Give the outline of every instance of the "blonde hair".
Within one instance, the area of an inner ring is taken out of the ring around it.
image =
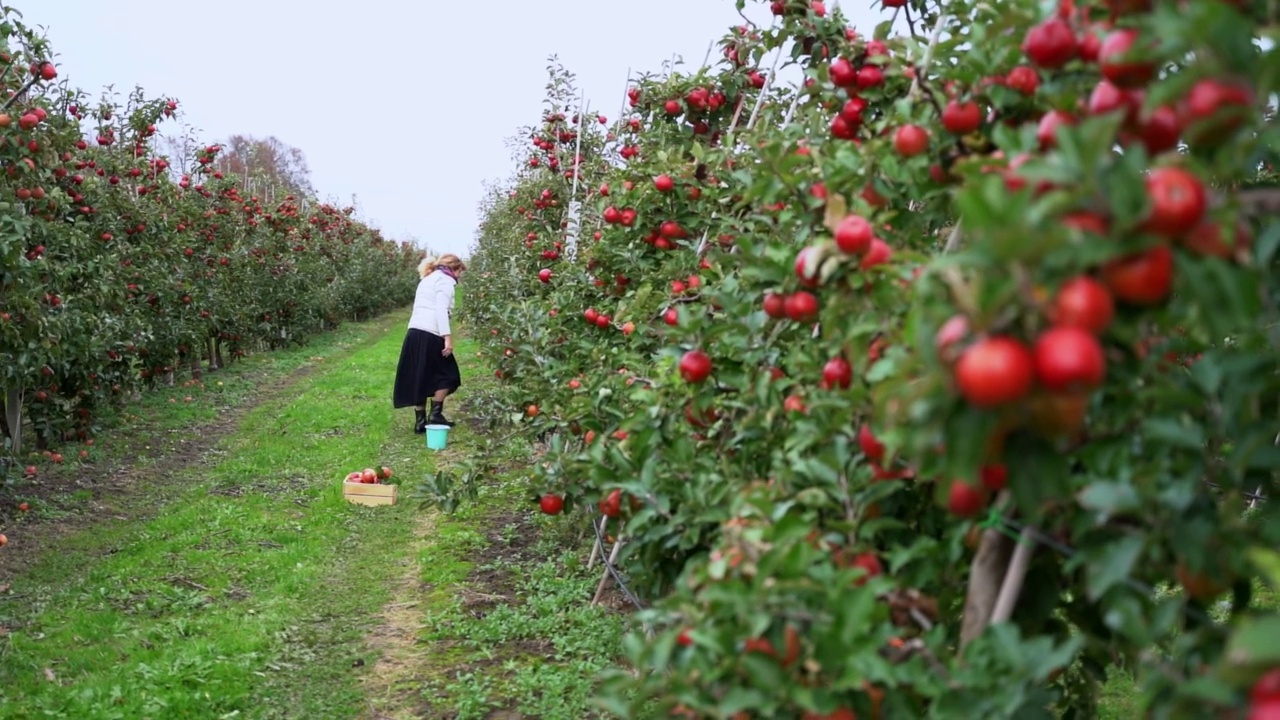
[[[440,267],[446,267],[454,271],[465,270],[467,265],[457,256],[451,253],[447,253],[438,257],[427,255],[418,266],[418,270],[421,277],[425,277]]]

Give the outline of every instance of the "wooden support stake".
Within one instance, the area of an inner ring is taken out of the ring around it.
[[[598,537],[594,531],[594,521],[592,521],[593,529],[593,536],[592,549],[589,560],[587,570],[589,571],[593,568],[596,561],[599,556],[602,543],[601,538],[605,537],[608,516],[603,516],[600,521]]]
[[[578,117],[579,121],[578,126],[578,131],[575,140],[574,156],[572,166],[574,173],[570,203],[576,202],[579,183],[580,169],[580,164],[578,160],[581,154],[581,149],[582,135],[586,125],[586,120],[587,106],[584,87],[582,91],[579,103]]]
[[[581,205],[578,201],[577,196],[582,171],[581,154],[582,135],[585,133],[587,106],[584,87],[581,94],[578,111],[578,129],[575,140],[574,155],[570,164],[573,174],[573,179],[570,202],[568,206],[569,220],[565,240],[567,254],[571,263],[577,260],[577,244],[580,232]]]
[[[595,594],[591,602],[592,606],[598,604],[602,597],[607,584],[611,577],[610,566],[612,566],[616,560],[624,541],[620,538],[615,543],[606,564],[605,569]]]
[[[747,131],[753,129],[756,122],[757,121],[767,95],[772,86],[776,73],[777,68],[782,56],[782,49],[778,48],[773,65],[768,75],[765,79],[765,83],[761,90],[746,127]]]
[[[728,133],[732,134],[736,128],[740,119],[742,111],[745,105],[745,96],[740,94],[737,101],[734,113],[732,117]]]
[[[22,414],[23,390],[22,385],[7,387],[5,402],[6,418],[11,438],[11,451],[15,458],[19,456],[23,448],[22,428],[23,418]]]
[[[978,549],[971,566],[968,587],[963,613],[960,640],[961,651],[971,642],[982,634],[991,619],[1001,585],[1006,572],[1011,551],[1012,540],[999,530],[989,529],[983,531]]]
[[[1001,528],[989,528],[982,532],[979,546],[971,564],[960,634],[960,648],[962,652],[967,645],[982,634],[991,619],[1003,581],[1007,573],[1013,541]],[[992,504],[998,510],[1007,506],[1010,499],[1009,490],[1003,490]]]
[[[1032,527],[1024,527],[1020,534],[997,598],[988,624],[993,625],[1006,622],[1010,619],[1023,585],[1035,543]]]
[[[699,244],[697,248],[697,255],[701,256],[705,252],[708,242],[709,230],[705,230],[700,240]]]
[[[782,124],[784,127],[789,125],[791,122],[798,105],[801,98],[801,93],[798,88],[795,96],[787,111]]]
[[[950,253],[958,250],[962,238],[961,223],[958,219],[956,223],[948,237],[943,250],[944,253]]]

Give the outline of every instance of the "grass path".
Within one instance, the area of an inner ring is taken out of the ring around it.
[[[525,718],[576,720],[598,717],[590,707],[594,676],[618,657],[623,622],[615,594],[600,606],[590,606],[601,569],[588,573],[583,565],[584,553],[563,548],[590,548],[587,538],[576,535],[574,524],[539,515],[523,480],[535,449],[520,441],[501,443],[488,459],[501,469],[477,478],[478,499],[454,514],[424,513],[417,518],[412,549],[416,562],[406,562],[391,602],[386,605],[370,641],[381,657],[373,672],[364,676],[369,705],[363,717],[369,720],[439,719],[444,720],[517,720]],[[482,439],[461,424],[438,460],[440,469],[450,473],[463,460],[481,452]]]
[[[207,377],[202,386],[173,388],[155,394],[98,439],[86,461],[57,468],[0,495],[0,520],[12,543],[0,553],[0,717],[9,718],[586,718],[591,676],[613,655],[620,622],[616,613],[586,605],[595,581],[577,568],[582,559],[552,550],[565,527],[534,516],[520,478],[533,449],[510,442],[501,448],[509,470],[483,479],[480,501],[452,516],[421,512],[409,497],[424,477],[464,462],[481,448],[482,438],[459,425],[445,453],[429,453],[409,430],[409,414],[390,412],[388,398],[404,320],[395,314],[321,337],[305,348],[263,355]],[[392,466],[405,500],[393,507],[367,508],[347,504],[339,480],[351,469]],[[487,371],[474,366],[474,346],[459,343],[467,383],[450,412],[465,417],[468,397],[486,392]],[[31,513],[13,513],[18,502],[30,502]]]
[[[348,469],[385,464],[411,474],[427,461],[424,455],[388,456],[383,447],[394,423],[406,420],[387,411],[387,362],[399,340],[394,317],[346,330],[280,359],[260,373],[241,368],[239,377],[206,381],[203,390],[176,389],[152,398],[138,413],[151,419],[129,443],[102,437],[103,444],[145,448],[200,443],[203,432],[218,432],[218,411],[205,423],[182,403],[166,403],[166,396],[192,392],[194,404],[217,407],[217,381],[236,387],[237,423],[198,457],[180,449],[125,469],[135,483],[103,501],[115,508],[106,520],[61,535],[15,578],[1,612],[9,631],[0,661],[0,717],[136,718],[218,717],[342,717],[360,702],[357,683],[346,677],[362,659],[358,653],[365,618],[388,594],[383,585],[394,556],[404,548],[411,511],[402,506],[387,512],[346,506],[337,483]],[[385,559],[360,563],[365,552]]]

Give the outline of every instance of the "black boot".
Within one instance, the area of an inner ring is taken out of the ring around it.
[[[427,423],[427,415],[425,409],[415,409],[415,415],[414,434],[424,434]]]
[[[444,403],[432,400],[431,403],[431,413],[427,424],[442,425],[451,427],[455,424],[448,420],[443,414],[443,409]]]

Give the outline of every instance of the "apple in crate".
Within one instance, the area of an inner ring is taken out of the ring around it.
[[[345,479],[345,482],[350,483],[362,483],[362,473],[359,471],[355,471],[348,474]]]
[[[379,470],[377,476],[379,480],[386,480],[392,477],[392,469],[386,466],[382,466]]]
[[[377,472],[371,468],[365,468],[361,474],[361,482],[365,484],[375,484],[379,482]]]

